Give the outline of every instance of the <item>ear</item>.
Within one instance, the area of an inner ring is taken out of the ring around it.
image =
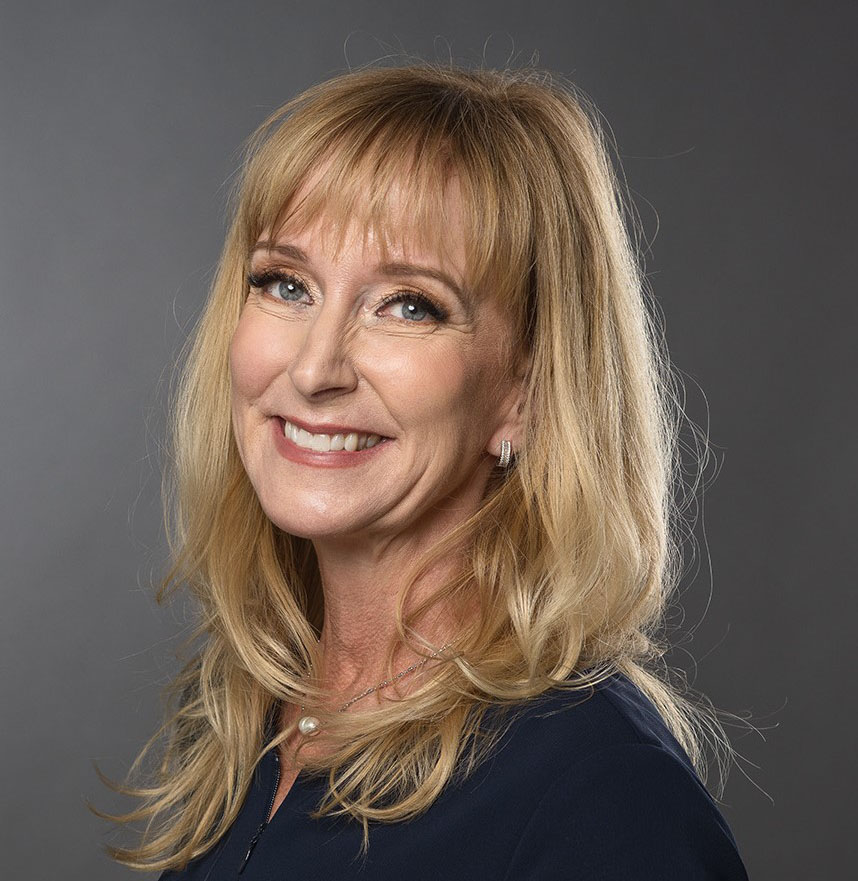
[[[522,414],[529,371],[529,365],[526,359],[522,359],[516,372],[511,386],[500,405],[501,422],[487,444],[487,450],[492,456],[499,457],[501,453],[501,444],[505,439],[510,441],[513,456],[520,451],[524,435]]]

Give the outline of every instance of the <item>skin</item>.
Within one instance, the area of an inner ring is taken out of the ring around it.
[[[308,263],[256,250],[250,261],[251,273],[273,267],[299,277],[303,285],[289,288],[281,281],[250,289],[229,349],[234,434],[242,461],[267,516],[284,531],[311,539],[317,553],[325,598],[325,618],[320,641],[324,663],[320,676],[330,693],[331,708],[387,677],[382,652],[394,631],[394,610],[402,574],[422,550],[478,509],[505,437],[519,449],[522,370],[502,384],[512,330],[490,295],[476,294],[472,314],[442,282],[422,276],[385,276],[376,271],[380,258],[376,244],[353,228],[338,254],[326,249],[316,229],[286,230],[276,242],[296,245],[308,254]],[[286,460],[274,449],[271,421],[274,414],[372,429],[394,439],[364,464],[348,468],[320,468]],[[459,192],[453,177],[446,195],[450,217],[446,259],[404,244],[391,251],[391,258],[443,269],[459,283],[466,277]],[[425,292],[449,314],[439,322],[412,300],[380,306],[382,298],[401,290]],[[460,625],[442,610],[422,631],[440,645],[453,638]],[[418,584],[417,597],[434,587],[445,572],[439,568]],[[419,656],[404,651],[395,658],[397,670],[405,668]],[[354,712],[384,699],[379,691],[353,706]],[[293,780],[285,774],[275,804],[275,811]],[[397,684],[399,695],[418,674],[413,674]],[[284,721],[298,708],[284,708]]]

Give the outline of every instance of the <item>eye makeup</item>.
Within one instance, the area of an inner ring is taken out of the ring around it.
[[[384,297],[378,307],[379,310],[393,303],[416,304],[418,311],[426,312],[434,323],[443,323],[450,315],[445,308],[424,292],[410,289],[400,289],[394,293]],[[308,288],[298,275],[280,269],[273,268],[248,273],[246,281],[251,288],[266,293],[266,289],[277,283],[284,285],[299,293],[302,291],[310,296]],[[299,300],[290,300],[278,295],[267,293],[270,298],[283,303],[297,303]],[[399,319],[405,323],[426,324],[431,322],[422,320]]]

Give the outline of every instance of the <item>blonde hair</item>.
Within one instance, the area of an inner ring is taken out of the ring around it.
[[[479,600],[479,611],[428,680],[405,699],[360,714],[331,714],[323,719],[335,749],[325,759],[306,759],[305,770],[328,774],[327,794],[316,814],[349,814],[363,824],[365,849],[369,822],[406,820],[425,810],[460,769],[467,773],[488,753],[498,734],[480,726],[488,706],[517,706],[553,687],[586,688],[621,670],[649,697],[705,781],[704,742],[730,749],[715,712],[671,681],[660,631],[680,573],[679,430],[683,415],[659,324],[647,308],[647,288],[637,248],[635,216],[612,165],[610,147],[594,107],[574,86],[544,71],[467,69],[420,62],[353,71],[312,87],[272,114],[249,139],[222,257],[172,402],[172,466],[164,486],[165,519],[174,561],[157,594],[160,603],[182,583],[191,590],[201,613],[191,642],[201,641],[169,689],[171,708],[128,772],[131,782],[151,747],[164,743],[153,777],[140,784],[104,782],[143,803],[125,815],[99,814],[120,823],[148,821],[138,846],[106,848],[114,860],[141,870],[180,868],[215,845],[235,820],[261,756],[293,734],[293,726],[265,745],[265,722],[278,703],[324,697],[305,676],[319,664],[317,644],[324,612],[317,562],[311,541],[282,532],[265,516],[240,460],[231,429],[228,347],[246,295],[247,256],[263,231],[319,220],[340,237],[355,219],[384,246],[406,235],[443,249],[444,185],[455,173],[462,191],[469,288],[504,302],[526,362],[522,444],[509,471],[494,470],[480,509],[433,548],[405,578],[388,670],[398,643],[425,654],[439,648],[419,635],[419,621],[436,605]],[[464,549],[463,567],[420,607],[407,608],[407,592],[432,564]],[[391,192],[404,183],[413,229],[391,224]],[[296,202],[296,192],[324,162],[328,165],[304,200]]]

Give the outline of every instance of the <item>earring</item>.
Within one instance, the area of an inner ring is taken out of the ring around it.
[[[507,468],[509,465],[511,457],[511,442],[507,439],[503,439],[501,445],[501,452],[498,463],[498,467]]]

